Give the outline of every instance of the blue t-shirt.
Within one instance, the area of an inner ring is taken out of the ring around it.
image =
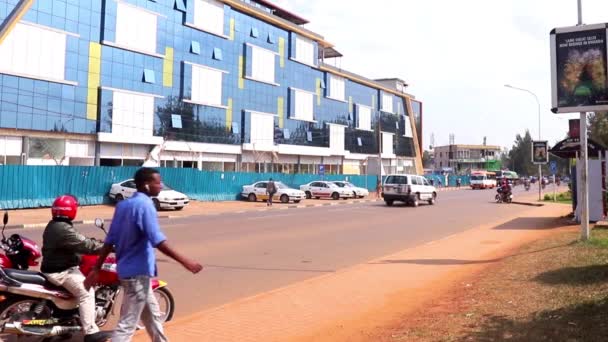
[[[153,277],[157,275],[155,253],[154,248],[167,239],[160,229],[156,209],[151,199],[144,193],[137,192],[133,197],[121,202],[117,205],[108,235],[105,242],[114,246],[117,259],[117,269],[119,278],[123,279],[143,275]]]

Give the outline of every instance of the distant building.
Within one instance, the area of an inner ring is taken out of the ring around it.
[[[464,145],[452,144],[454,145],[436,146],[434,149],[434,161],[433,166],[435,170],[448,168],[452,169],[457,173],[465,173],[473,170],[500,169],[500,153],[502,149],[500,146],[486,145]]]

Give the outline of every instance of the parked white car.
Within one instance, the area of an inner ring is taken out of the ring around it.
[[[335,200],[351,198],[355,196],[351,189],[346,188],[342,188],[332,182],[326,181],[315,181],[300,186],[300,190],[304,191],[307,199],[313,198],[313,197],[317,199],[322,198],[331,198]]]
[[[363,198],[369,195],[369,191],[368,190],[364,188],[358,187],[351,183],[346,181],[333,181],[334,184],[341,188],[345,188],[350,190],[354,193],[354,197]]]
[[[291,201],[298,203],[305,198],[304,192],[299,190],[290,188],[282,182],[275,182],[275,184],[277,191],[273,197],[273,199],[283,203],[287,203]],[[268,200],[268,194],[266,191],[268,181],[261,181],[250,185],[246,185],[242,187],[241,197],[248,199],[251,202],[255,202],[259,200]]]
[[[172,189],[163,183],[163,187],[158,196],[152,198],[157,210],[164,209],[172,209],[181,210],[190,202],[189,198],[184,194]],[[137,191],[135,183],[133,179],[129,179],[112,185],[108,196],[116,202],[119,202],[125,199],[132,197]]]
[[[403,174],[391,174],[386,177],[383,187],[382,196],[387,206],[392,206],[395,201],[401,201],[416,207],[419,205],[420,201],[426,201],[431,205],[435,204],[437,196],[436,188],[430,184],[426,178],[417,175]]]

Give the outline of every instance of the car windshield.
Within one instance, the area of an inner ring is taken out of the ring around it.
[[[346,185],[346,183],[338,182],[334,182],[333,184],[337,185],[339,187],[345,187]]]
[[[471,178],[471,180],[483,180],[484,176],[478,175],[472,175]]]
[[[275,185],[278,189],[288,189],[290,188],[286,185],[280,182],[276,182]]]
[[[407,184],[407,176],[388,176],[385,182],[385,184]]]
[[[174,190],[166,184],[167,183],[162,183],[162,190],[167,191]]]
[[[344,184],[348,187],[357,187],[355,185],[349,182],[345,182]]]

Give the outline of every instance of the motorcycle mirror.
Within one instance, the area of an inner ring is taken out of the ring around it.
[[[3,223],[5,226],[8,222],[9,218],[8,212],[6,210],[3,217]]]
[[[100,218],[96,218],[95,221],[95,226],[100,227],[98,228],[103,228],[104,226],[104,220]]]

